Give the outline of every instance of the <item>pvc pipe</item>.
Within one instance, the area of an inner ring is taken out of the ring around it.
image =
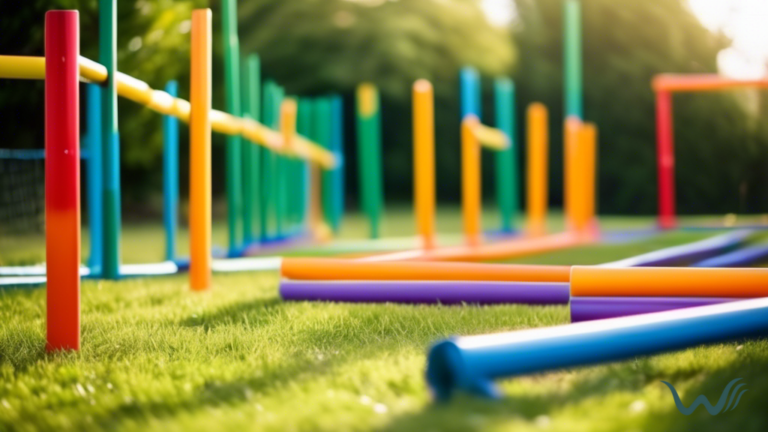
[[[462,215],[465,239],[465,243],[469,246],[477,246],[482,242],[481,233],[482,192],[481,179],[481,153],[480,146],[473,132],[473,128],[480,122],[472,113],[463,118],[461,126],[461,163],[462,171],[461,175],[462,189]]]
[[[311,185],[311,164],[304,162],[302,165],[302,170],[301,175],[303,184],[303,194],[297,200],[299,204],[299,212],[301,215],[301,224],[304,229],[307,229],[310,222],[309,217],[312,186]],[[299,98],[297,116],[297,134],[311,135],[313,127],[313,101],[308,98]]]
[[[578,164],[580,149],[580,132],[582,127],[582,123],[579,117],[574,116],[570,116],[565,119],[564,129],[563,152],[563,194],[565,225],[567,229],[575,229],[576,220],[575,222],[574,208],[577,204],[576,192],[580,168]]]
[[[583,142],[584,162],[584,205],[585,229],[591,229],[598,232],[597,207],[596,199],[598,192],[598,183],[597,179],[598,173],[598,163],[597,159],[598,151],[598,131],[597,126],[593,123],[584,123],[581,130],[580,138]]]
[[[237,117],[241,117],[240,62],[240,55],[237,20],[237,5],[236,0],[223,0],[221,4],[222,10],[222,37],[224,57],[224,79],[226,112]],[[241,225],[243,216],[242,167],[242,160],[241,137],[237,135],[227,135],[226,140],[226,152],[225,167],[228,232],[228,242],[230,251],[239,248],[242,243],[242,236]]]
[[[285,300],[353,302],[380,302],[403,303],[450,304],[476,303],[481,304],[507,304],[511,303],[532,304],[567,304],[569,297],[568,283],[517,282],[455,281],[328,281],[324,282],[310,281],[294,281],[283,279],[280,284],[280,295]]]
[[[263,241],[272,234],[272,224],[275,201],[275,197],[272,191],[275,175],[275,153],[270,149],[265,149],[262,154],[261,165],[261,177],[259,195],[259,207],[260,239]],[[262,116],[263,123],[268,127],[274,127],[274,105],[273,100],[275,95],[273,90],[274,82],[270,80],[266,80],[263,85]],[[313,140],[316,137],[310,136]]]
[[[564,4],[564,58],[565,106],[565,117],[574,116],[580,119],[583,118],[582,50],[581,7],[579,0],[567,0]]]
[[[475,115],[478,119],[482,118],[481,113],[481,89],[479,73],[474,67],[466,66],[460,70],[460,84],[461,106],[461,117],[462,121],[467,115]]]
[[[608,296],[637,297],[645,296],[714,297],[740,297],[744,298],[768,296],[768,269],[741,268],[737,269],[717,268],[684,268],[662,267],[630,268],[610,268],[574,266],[571,271],[571,292],[574,297],[583,296],[603,297]]]
[[[666,266],[683,262],[697,261],[735,248],[750,238],[752,234],[752,230],[741,230],[712,237],[696,242],[667,248],[647,253],[621,260],[600,265],[600,267],[633,267]]]
[[[768,79],[745,80],[728,78],[717,74],[659,74],[654,77],[652,81],[652,88],[658,92],[692,92],[715,91],[742,88],[768,88]]]
[[[495,155],[496,168],[495,172],[497,197],[501,220],[500,228],[502,232],[509,233],[514,231],[514,222],[519,211],[519,205],[518,178],[519,174],[517,156],[518,151],[516,130],[515,97],[515,86],[511,79],[504,77],[494,79],[494,98],[496,119],[495,126],[506,134],[510,145],[506,150],[500,151]]]
[[[380,222],[382,210],[381,164],[380,121],[380,103],[378,90],[372,83],[363,83],[358,85],[356,93],[357,107],[357,135],[360,184],[359,188],[363,211],[369,220],[370,232],[370,238],[380,238]]]
[[[178,119],[166,114],[163,118],[163,138],[164,148],[163,171],[164,211],[164,220],[166,243],[166,260],[173,261],[176,257],[176,243],[178,224],[179,182],[179,142]],[[171,80],[166,85],[166,92],[173,97],[177,97],[178,89],[178,82]]]
[[[692,267],[742,267],[761,262],[768,259],[768,245],[763,244],[761,245],[755,245],[736,250],[726,254],[706,259],[692,265]]]
[[[211,148],[211,122],[210,118],[212,70],[212,14],[210,9],[195,9],[192,16],[190,79],[191,83],[190,98],[191,107],[190,122],[190,209],[189,213],[190,239],[190,289],[197,291],[206,290],[211,287],[212,279],[211,233],[212,229]]]
[[[100,273],[103,261],[104,234],[103,221],[102,183],[103,179],[102,167],[101,96],[101,88],[95,84],[86,84],[87,94],[86,119],[87,134],[86,138],[89,157],[87,164],[87,178],[88,221],[90,240],[90,253],[88,265],[95,272]]]
[[[665,91],[656,91],[656,127],[657,149],[658,189],[658,226],[663,229],[671,229],[676,226],[675,193],[674,172],[675,168],[674,149],[673,117],[672,98],[670,93]]]
[[[80,280],[79,276],[81,231],[80,220],[79,87],[78,81],[79,33],[79,16],[77,11],[48,11],[45,17],[45,54],[47,59],[45,73],[45,142],[46,152],[45,175],[46,249],[46,272],[49,277],[46,291],[47,317],[47,351],[66,350],[80,350]]]
[[[275,154],[273,176],[270,180],[272,187],[271,193],[274,195],[275,229],[275,235],[280,236],[284,234],[287,198],[286,195],[287,191],[286,162],[282,154]],[[276,83],[272,88],[274,95],[271,101],[274,104],[273,109],[273,128],[280,130],[280,116],[281,106],[285,96],[284,89]]]
[[[434,100],[432,83],[422,79],[415,82],[413,86],[414,168],[414,202],[417,230],[418,234],[422,239],[424,249],[432,249],[435,245],[435,208],[436,204],[435,189],[435,159],[434,126]]]
[[[340,163],[332,170],[327,171],[330,178],[329,188],[333,191],[332,198],[330,203],[331,219],[331,227],[335,234],[338,234],[341,225],[344,209],[344,195],[345,191],[344,174],[344,163]],[[343,104],[342,98],[338,95],[335,95],[330,98],[330,117],[331,135],[329,143],[330,149],[335,155],[337,160],[343,161],[343,146],[344,140],[343,131],[344,127]]]
[[[242,188],[243,196],[243,239],[245,244],[250,244],[259,238],[258,228],[261,152],[260,146],[246,144],[242,146],[242,170],[243,184]],[[243,117],[261,121],[261,79],[260,60],[257,54],[250,54],[246,59],[243,71]]]
[[[570,301],[570,310],[571,322],[588,321],[659,312],[680,309],[717,304],[739,300],[738,298],[698,297],[572,297]]]
[[[101,272],[102,277],[109,279],[119,278],[120,252],[121,212],[120,183],[120,152],[117,113],[117,84],[115,78],[117,74],[116,21],[116,0],[99,0],[99,62],[106,68],[107,74],[105,82],[101,85],[102,95],[102,151],[103,195],[103,250],[104,256]]]
[[[548,149],[549,145],[548,128],[548,115],[546,107],[540,103],[533,103],[527,109],[527,165],[527,222],[526,231],[532,235],[540,235],[546,233],[546,219],[548,203]]]
[[[452,263],[426,262],[422,263],[406,262],[368,262],[321,258],[283,258],[281,273],[284,278],[300,280],[417,280],[484,281],[564,282],[569,282],[570,266],[561,266],[511,265],[473,263]]]
[[[694,308],[558,326],[479,336],[453,338],[436,343],[429,351],[426,378],[433,395],[439,400],[447,400],[458,390],[485,397],[500,397],[500,392],[493,383],[494,379],[598,363],[610,362],[673,350],[677,350],[709,343],[717,343],[739,338],[763,336],[768,332],[768,299],[755,299]]]

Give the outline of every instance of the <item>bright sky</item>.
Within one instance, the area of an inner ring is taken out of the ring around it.
[[[768,0],[688,0],[692,11],[706,27],[714,31],[720,30],[733,40],[732,46],[720,52],[718,56],[718,66],[722,74],[732,77],[746,79],[768,76]],[[514,0],[481,0],[481,6],[491,24],[498,26],[507,26],[516,18],[516,10]]]

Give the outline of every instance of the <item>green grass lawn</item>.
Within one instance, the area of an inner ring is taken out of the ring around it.
[[[763,431],[768,423],[768,415],[762,406],[768,386],[768,342],[764,340],[729,343],[593,367],[573,369],[503,381],[501,386],[508,396],[499,402],[460,397],[445,405],[433,405],[424,381],[425,357],[429,343],[446,336],[487,333],[568,323],[568,307],[376,305],[282,302],[277,293],[278,274],[272,273],[215,274],[213,291],[195,294],[188,290],[186,275],[117,281],[84,281],[82,289],[82,351],[49,355],[44,352],[45,320],[45,289],[0,290],[0,431],[69,430],[173,431],[250,430],[287,431],[627,431],[720,430]],[[603,262],[703,238],[713,233],[677,232],[630,244],[592,246],[516,260],[544,264],[586,264]],[[736,410],[712,417],[702,407],[689,417],[679,413],[662,379],[675,385],[687,406],[701,393],[714,402],[729,381],[740,376],[748,389]],[[128,226],[124,232],[123,255],[128,262],[144,262],[162,259],[163,236],[158,226]],[[2,239],[0,258],[6,262],[29,263],[42,261],[42,242],[30,236]],[[412,221],[396,213],[385,230],[392,236],[412,233]],[[649,219],[606,218],[605,226],[647,226]],[[365,231],[361,219],[352,217],[345,238]],[[441,217],[440,227],[457,228],[457,215]],[[214,237],[223,244],[225,231],[217,224]]]

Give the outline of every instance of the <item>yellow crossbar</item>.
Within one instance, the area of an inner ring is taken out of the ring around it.
[[[510,141],[506,134],[501,130],[478,123],[477,123],[473,129],[475,137],[481,145],[492,150],[498,151],[505,150],[510,147]]]
[[[316,143],[297,134],[291,147],[285,146],[281,134],[252,119],[237,117],[218,110],[211,110],[210,118],[213,131],[229,135],[241,135],[249,141],[259,144],[281,154],[308,160],[316,163],[326,169],[332,169],[338,164],[333,154]],[[163,91],[152,89],[147,83],[120,72],[116,76],[117,92],[120,96],[147,107],[161,114],[174,116],[185,122],[189,123],[190,105],[188,101],[174,97]],[[41,80],[45,78],[45,58],[28,56],[0,56],[0,79],[24,79]],[[107,70],[103,65],[81,56],[79,60],[80,77],[85,81],[99,83],[106,81],[108,75]]]

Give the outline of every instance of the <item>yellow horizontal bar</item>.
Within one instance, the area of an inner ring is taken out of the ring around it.
[[[249,141],[262,145],[281,154],[307,159],[318,164],[326,169],[333,169],[337,164],[336,158],[331,152],[304,137],[297,135],[291,148],[284,145],[282,135],[254,120],[234,116],[218,110],[211,110],[211,125],[213,131],[229,135],[241,135]],[[118,95],[147,107],[161,114],[174,116],[188,123],[190,114],[190,105],[188,101],[174,97],[163,91],[152,89],[147,83],[120,72],[116,73],[116,88]],[[0,79],[30,79],[41,80],[45,79],[45,58],[28,56],[0,56]],[[88,82],[101,83],[107,80],[108,71],[103,65],[81,56],[79,60],[80,77]]]
[[[489,148],[489,149],[499,151],[508,149],[510,145],[509,137],[501,130],[478,123],[473,131],[476,138],[482,146]]]

